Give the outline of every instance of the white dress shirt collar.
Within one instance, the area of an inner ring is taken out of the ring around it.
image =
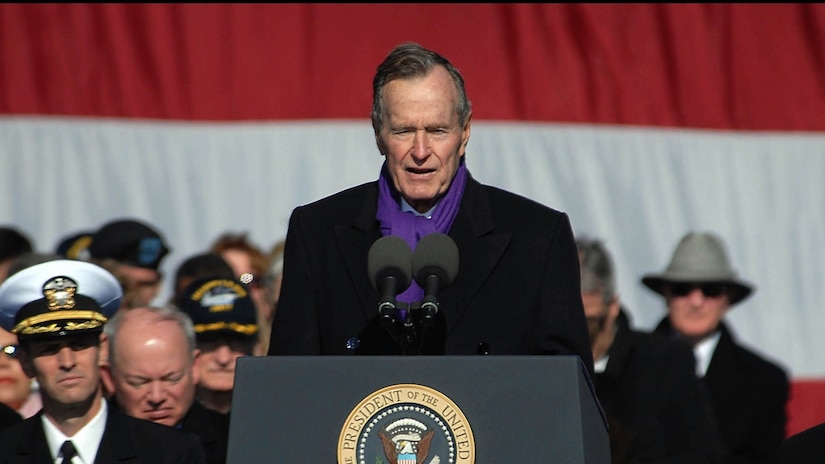
[[[599,359],[594,362],[594,372],[597,373],[603,373],[606,369],[610,358],[609,354],[606,354]]]
[[[693,349],[696,363],[696,374],[700,377],[704,377],[709,367],[713,354],[721,336],[721,331],[717,331],[695,345]]]
[[[108,410],[107,402],[101,398],[101,407],[97,414],[80,430],[73,437],[68,437],[61,432],[44,414],[41,419],[51,455],[54,459],[54,463],[59,463],[63,459],[59,455],[62,444],[67,440],[71,440],[77,451],[78,455],[73,459],[72,463],[93,464],[104,432]]]

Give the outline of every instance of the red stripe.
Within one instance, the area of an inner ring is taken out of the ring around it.
[[[0,4],[0,114],[30,114],[212,120],[268,120],[322,118],[367,118],[371,100],[371,77],[376,66],[391,47],[402,40],[415,40],[448,56],[465,74],[478,119],[548,121],[767,130],[825,130],[825,5],[819,4],[356,4],[28,4]]]

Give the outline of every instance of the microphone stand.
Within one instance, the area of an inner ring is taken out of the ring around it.
[[[406,355],[411,354],[413,348],[417,346],[419,341],[415,321],[415,314],[413,309],[409,309],[402,323],[402,338],[401,342],[402,354]]]
[[[416,313],[420,312],[414,304],[409,305],[403,302],[399,302],[395,305],[389,304],[383,304],[379,306],[379,317],[380,325],[388,332],[395,342],[400,348],[402,355],[411,354],[413,348],[417,345],[419,340],[416,319]]]
[[[443,338],[443,322],[439,324],[435,320],[444,318],[438,313],[436,301],[408,303],[398,302],[396,307],[391,308],[383,307],[378,318],[381,326],[389,334],[400,349],[400,355],[420,355],[427,351],[432,351],[429,339],[435,336]],[[404,310],[403,315],[398,310]]]

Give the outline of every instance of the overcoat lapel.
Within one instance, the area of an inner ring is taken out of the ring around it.
[[[377,182],[373,182],[371,189],[364,190],[365,194],[354,211],[352,224],[335,225],[335,233],[338,247],[348,270],[348,275],[343,277],[348,278],[356,291],[364,316],[368,320],[377,315],[377,292],[370,281],[368,270],[368,256],[371,245],[381,237],[379,224],[376,218],[377,204]]]
[[[483,186],[469,176],[467,182],[462,203],[449,234],[457,244],[459,251],[459,269],[455,280],[439,292],[439,309],[445,315],[447,334],[458,324],[469,307],[471,301],[481,290],[488,277],[498,263],[511,239],[510,233],[496,233],[494,227],[488,199]]]

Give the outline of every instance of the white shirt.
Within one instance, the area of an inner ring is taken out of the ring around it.
[[[721,336],[721,331],[717,331],[692,347],[696,363],[696,375],[699,377],[704,377],[709,367],[713,354]]]
[[[73,464],[93,464],[104,432],[108,410],[107,402],[101,398],[101,408],[88,424],[87,424],[72,437],[66,437],[44,414],[41,418],[50,452],[54,459],[54,464],[59,464],[62,460],[60,453],[60,449],[63,443],[67,440],[71,440],[77,451],[77,455],[72,460]]]
[[[594,372],[597,373],[602,373],[606,370],[609,360],[610,356],[608,355],[604,355],[599,359],[594,362]]]

